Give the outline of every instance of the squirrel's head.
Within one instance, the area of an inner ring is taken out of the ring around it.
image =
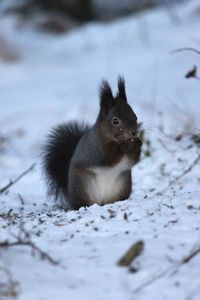
[[[116,142],[120,142],[126,140],[132,139],[136,137],[138,129],[137,118],[134,112],[130,106],[127,102],[124,79],[121,77],[119,77],[118,82],[118,92],[114,98],[110,85],[104,79],[100,87],[100,111],[99,116],[100,126],[103,134],[106,139]]]

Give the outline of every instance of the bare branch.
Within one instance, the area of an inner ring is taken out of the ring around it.
[[[199,247],[195,249],[192,251],[191,252],[191,253],[182,259],[181,264],[183,264],[187,263],[197,255],[200,253],[200,245]]]
[[[172,180],[170,182],[171,186],[173,184],[179,180],[192,170],[196,164],[200,161],[200,153],[193,162],[183,171],[180,175],[176,177]]]
[[[190,262],[194,257],[200,253],[200,246],[196,247],[192,250],[191,251],[188,255],[184,257],[176,264],[174,269],[171,274],[172,275],[173,275],[178,272],[179,268],[183,265]]]
[[[161,195],[165,192],[173,185],[177,182],[187,174],[197,165],[200,160],[200,153],[193,162],[179,175],[174,178],[175,179],[170,180],[166,188],[165,188],[161,191],[157,193],[157,195]]]
[[[60,262],[53,258],[46,252],[40,249],[31,239],[31,234],[25,229],[24,224],[22,210],[21,211],[21,216],[19,226],[19,231],[17,235],[13,234],[12,235],[14,239],[14,241],[10,242],[7,240],[0,242],[0,249],[3,248],[7,249],[8,248],[19,246],[26,246],[40,255],[40,257],[42,260],[46,260],[53,265],[58,265]],[[18,195],[19,199],[22,205],[24,205],[25,202],[23,198],[19,193]],[[30,167],[29,170],[26,171],[26,173],[32,169]],[[35,165],[30,166],[33,168],[34,166]]]
[[[5,192],[7,190],[13,185],[17,182],[27,174],[33,170],[36,164],[34,162],[30,167],[19,175],[13,180],[11,180],[8,184],[1,188],[0,189],[0,194]]]
[[[193,250],[186,256],[184,257],[179,261],[173,265],[170,266],[164,270],[153,277],[149,279],[135,289],[134,290],[133,292],[136,293],[140,292],[142,290],[148,286],[152,284],[156,281],[162,278],[166,275],[172,275],[176,273],[182,265],[183,265],[190,262],[194,257],[200,253],[200,246]]]
[[[199,55],[200,55],[200,51],[195,49],[196,48],[188,47],[182,47],[184,48],[179,48],[172,51],[170,52],[173,54],[178,52],[189,51],[193,52]]]
[[[0,248],[6,248],[18,246],[26,246],[30,247],[30,248],[38,253],[39,253],[40,257],[45,260],[45,259],[53,265],[58,265],[59,263],[58,261],[53,258],[48,254],[42,250],[37,246],[30,240],[24,241],[20,239],[16,240],[18,241],[13,242],[3,241],[5,242],[0,242]]]
[[[171,270],[171,265],[170,267],[159,273],[153,277],[149,279],[139,286],[133,290],[134,293],[138,293],[139,292],[148,286],[152,284],[156,281],[163,277]]]

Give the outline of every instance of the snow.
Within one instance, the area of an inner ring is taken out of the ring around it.
[[[198,65],[199,57],[196,53],[187,51],[171,53],[175,48],[190,47],[199,49],[199,17],[197,13],[200,1],[188,1],[184,5],[175,7],[179,22],[174,22],[165,9],[157,9],[106,24],[92,23],[62,36],[53,36],[35,31],[31,25],[27,27],[15,17],[5,17],[0,20],[0,35],[11,43],[20,57],[18,61],[10,64],[0,61],[0,135],[6,139],[0,146],[0,188],[7,184],[9,179],[13,179],[35,162],[35,168],[9,189],[6,193],[0,194],[0,243],[6,240],[14,241],[23,223],[33,242],[54,259],[59,261],[59,265],[53,265],[26,246],[17,246],[6,249],[0,248],[0,293],[2,283],[7,281],[7,274],[1,270],[5,267],[17,283],[16,288],[19,300],[80,299],[107,300],[159,299],[199,299],[200,285],[199,271],[200,255],[196,255],[186,264],[177,264],[196,247],[200,246],[200,185],[199,160],[181,179],[176,179],[194,163],[200,152],[199,142],[194,142],[194,134],[199,133],[200,124],[199,81],[194,79],[185,80],[184,76],[194,65]],[[94,205],[88,208],[66,212],[58,208],[45,194],[45,186],[41,173],[39,151],[42,143],[51,127],[65,120],[78,119],[94,122],[98,111],[98,86],[102,78],[108,79],[115,91],[116,81],[119,74],[125,75],[128,98],[145,130],[145,139],[151,141],[144,144],[142,160],[133,170],[133,192],[130,199],[105,206]],[[132,264],[138,270],[135,274],[128,267],[118,267],[117,262],[130,246],[139,240],[144,240],[144,251]],[[157,276],[154,281],[140,289],[141,286]],[[10,299],[0,294],[0,299]],[[145,156],[147,149],[151,155]]]

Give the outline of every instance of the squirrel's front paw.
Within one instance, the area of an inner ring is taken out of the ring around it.
[[[142,144],[141,140],[139,138],[135,137],[134,139],[130,139],[122,142],[121,144],[121,148],[125,154],[126,153],[129,156],[134,163],[135,164],[139,161],[141,152],[141,148]]]
[[[129,140],[127,147],[128,153],[128,154],[131,158],[133,161],[135,165],[140,159],[142,144],[141,140],[137,137],[132,140]]]

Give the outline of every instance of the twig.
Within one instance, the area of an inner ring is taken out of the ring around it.
[[[133,291],[134,293],[138,293],[139,292],[148,286],[152,284],[156,281],[163,277],[169,273],[172,275],[177,272],[180,267],[185,264],[191,261],[196,255],[200,253],[200,245],[199,247],[190,252],[190,254],[184,257],[178,262],[176,264],[169,267],[164,270],[158,274],[151,278],[146,281],[139,286],[135,289]]]
[[[178,272],[179,268],[183,265],[190,262],[194,257],[200,253],[200,246],[198,247],[196,249],[196,247],[192,250],[191,251],[188,255],[184,257],[176,264],[175,268],[171,273],[171,275],[173,275]]]
[[[164,143],[162,139],[159,138],[157,139],[158,141],[163,147],[165,149],[169,152],[171,153],[175,153],[175,150],[169,149],[167,145]]]
[[[60,262],[53,258],[47,253],[39,248],[31,239],[31,235],[30,232],[27,231],[24,226],[23,215],[23,210],[21,210],[21,216],[19,226],[19,231],[17,235],[13,234],[11,235],[13,236],[15,240],[12,242],[10,242],[7,240],[0,242],[0,248],[6,248],[18,246],[26,246],[30,248],[39,254],[42,260],[46,260],[53,265],[57,265],[61,263]],[[20,200],[22,205],[24,205],[25,201],[24,200],[20,194],[18,194],[19,200]],[[32,167],[33,169],[34,165],[32,165]],[[30,171],[31,168],[29,168],[29,171]],[[27,173],[28,171],[28,170],[26,171]]]
[[[31,241],[30,240],[26,241],[20,240],[20,239],[14,242],[7,242],[9,241],[0,242],[0,248],[7,248],[17,246],[27,246],[31,248],[33,250],[40,254],[41,258],[41,259],[45,259],[51,263],[53,265],[58,265],[59,263],[58,261],[53,258],[48,254],[42,250]]]
[[[188,256],[184,257],[183,258],[180,263],[180,264],[184,264],[187,263],[197,255],[200,253],[200,246],[192,251],[191,252]]]
[[[171,265],[170,267],[161,272],[153,277],[149,279],[133,290],[133,293],[137,293],[139,292],[148,286],[152,284],[156,281],[164,276],[171,270]]]
[[[172,51],[170,52],[173,54],[178,52],[189,51],[194,52],[199,55],[200,55],[200,51],[195,49],[191,47],[185,47],[183,48],[179,48]]]
[[[161,195],[165,192],[173,185],[183,177],[191,171],[194,167],[200,160],[200,153],[193,162],[179,175],[174,178],[174,179],[169,181],[169,183],[166,188],[165,188],[161,191],[157,193],[157,195]]]
[[[20,180],[20,179],[33,170],[36,164],[34,162],[30,167],[19,175],[13,180],[9,180],[11,181],[6,185],[4,187],[0,188],[0,194],[5,192],[7,190],[13,185]]]
[[[200,153],[196,158],[191,164],[191,165],[188,166],[180,175],[176,177],[172,180],[171,180],[170,184],[173,184],[184,176],[192,170],[195,165],[199,162],[200,158]]]

